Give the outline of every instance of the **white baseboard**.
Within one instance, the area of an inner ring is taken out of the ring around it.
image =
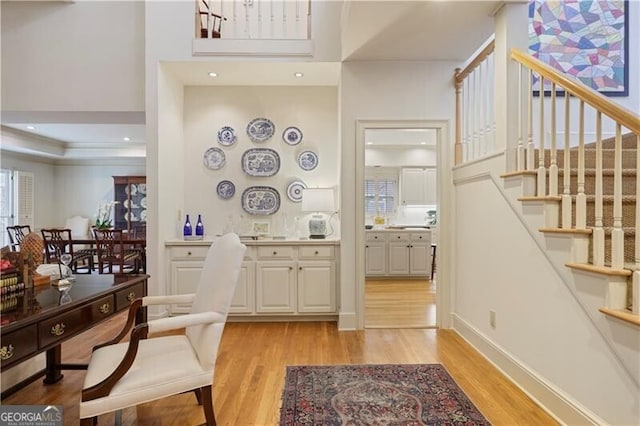
[[[599,425],[607,423],[602,420],[546,382],[508,353],[496,345],[478,330],[454,313],[451,313],[451,320],[452,328],[471,345],[550,415],[562,424],[582,424]]]
[[[340,311],[338,321],[338,331],[350,331],[357,330],[357,316],[355,312],[350,312],[346,313]]]

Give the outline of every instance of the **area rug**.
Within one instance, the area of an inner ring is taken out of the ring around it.
[[[441,364],[417,364],[413,365],[351,365],[329,366],[288,366],[286,371],[285,388],[283,392],[280,420],[280,426],[309,425],[442,425],[489,425],[489,423],[458,386]]]

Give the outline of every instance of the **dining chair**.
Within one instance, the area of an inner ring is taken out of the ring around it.
[[[91,274],[93,267],[93,251],[90,249],[84,249],[74,250],[74,245],[70,229],[66,228],[49,228],[45,229],[41,229],[42,238],[44,243],[45,263],[61,263],[60,255],[67,253],[70,254],[72,259],[69,265],[74,273],[84,273]]]
[[[96,249],[97,263],[97,269],[99,274],[125,273],[137,273],[144,270],[143,266],[144,257],[139,248],[133,247],[124,240],[122,229],[103,229],[93,228]]]
[[[30,225],[16,225],[14,226],[7,226],[6,229],[8,233],[10,246],[12,251],[20,251],[20,245],[24,238],[27,234],[31,233]]]
[[[111,341],[94,347],[85,378],[79,410],[81,425],[93,425],[97,420],[97,416],[185,392],[194,391],[199,404],[203,406],[207,426],[216,425],[212,396],[215,365],[219,346],[231,302],[239,276],[246,248],[236,234],[229,233],[213,241],[205,259],[196,293],[164,296],[148,296],[132,301],[124,329]],[[177,303],[192,303],[189,314],[158,319],[135,325],[130,332],[137,310],[154,305],[167,305]],[[182,334],[150,336],[155,333],[184,329]],[[129,333],[131,339],[127,342],[118,343]]]

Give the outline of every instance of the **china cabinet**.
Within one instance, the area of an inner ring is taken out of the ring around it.
[[[116,203],[114,209],[114,228],[125,230],[135,237],[146,237],[146,231],[147,203],[146,176],[113,176],[114,182],[114,193]]]

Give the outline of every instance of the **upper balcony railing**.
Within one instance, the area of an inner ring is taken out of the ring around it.
[[[310,22],[311,4],[310,0],[196,0],[195,23],[195,38],[213,38],[243,40],[305,40],[310,39]]]

